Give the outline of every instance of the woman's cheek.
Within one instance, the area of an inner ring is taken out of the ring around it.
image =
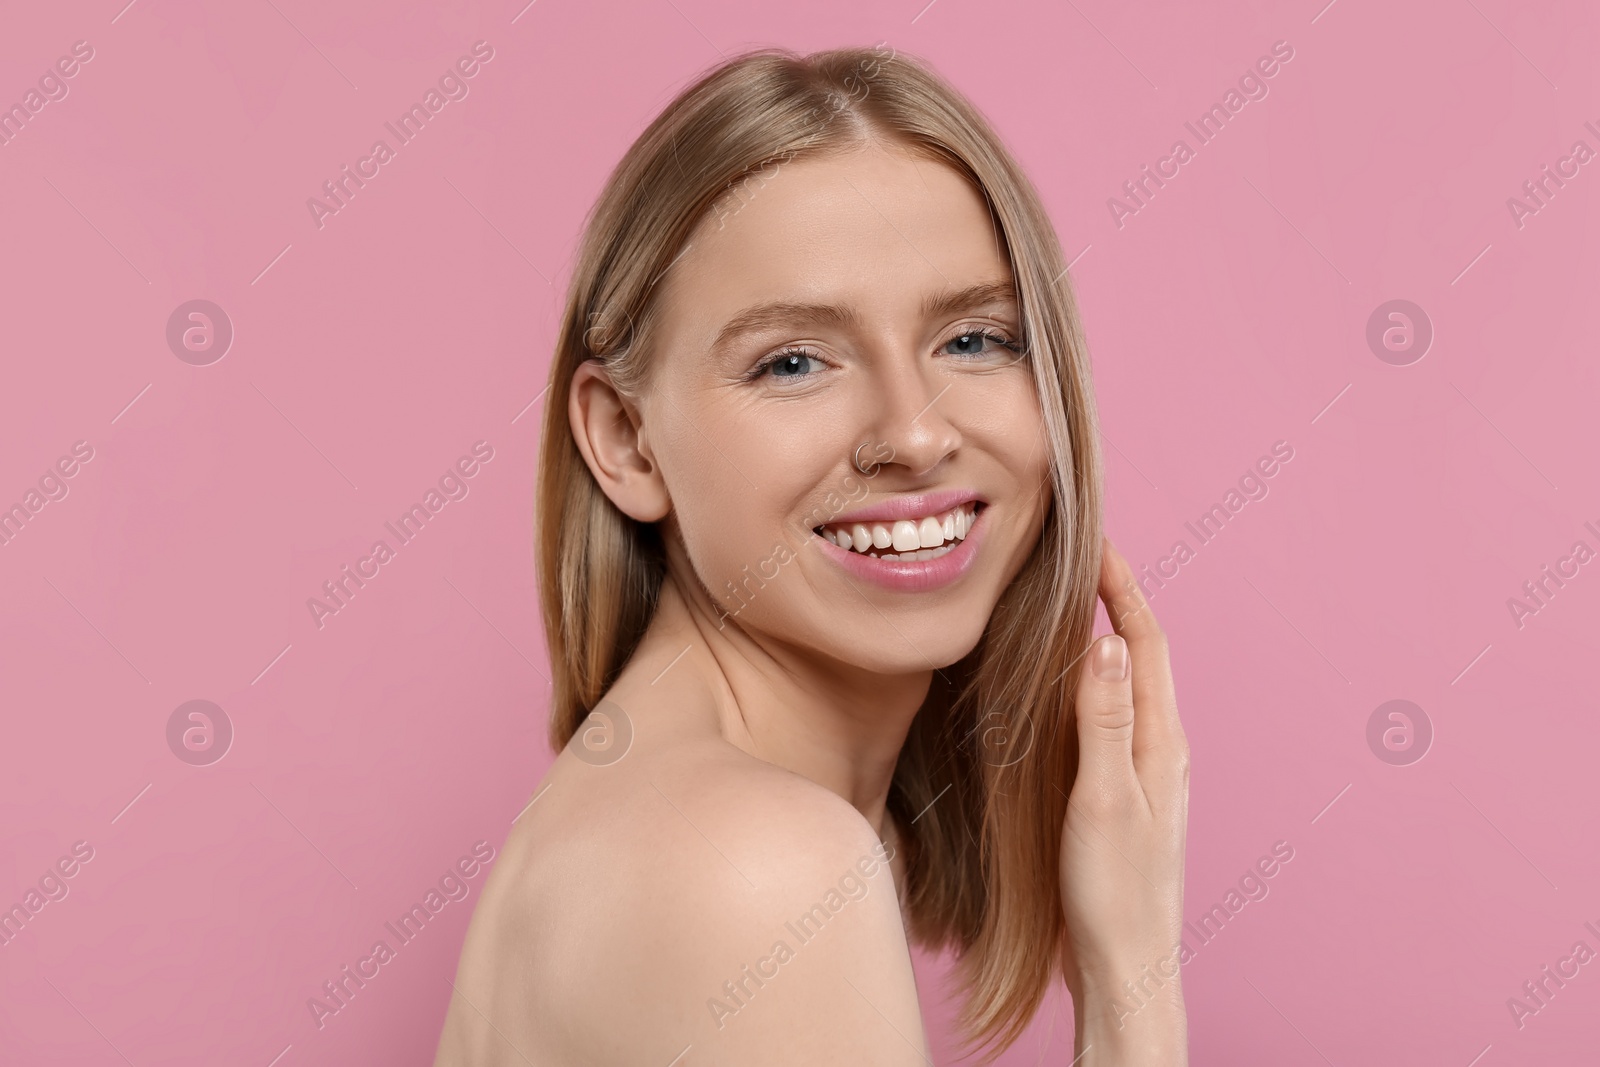
[[[727,506],[739,500],[750,501],[750,495],[723,491],[714,496],[718,506],[700,514],[680,515],[680,523],[691,564],[701,581],[725,610],[731,613],[742,613],[772,582],[782,577],[783,555],[792,560],[795,552],[775,535],[767,524],[753,522],[749,509]]]
[[[1018,463],[1016,470],[1027,470],[1032,485],[1038,485],[1048,474],[1048,436],[1041,406],[1030,374],[1024,381],[1018,384],[1011,399],[1012,409],[1026,414],[1007,423],[1008,430],[1015,440],[1014,449]]]

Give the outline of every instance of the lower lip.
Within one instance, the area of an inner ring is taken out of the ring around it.
[[[853,576],[887,589],[904,592],[922,592],[940,588],[953,582],[969,570],[975,561],[977,548],[988,528],[983,519],[989,510],[987,506],[978,512],[965,538],[957,542],[954,548],[936,559],[917,561],[888,561],[843,548],[813,532],[812,536],[819,544],[824,555],[834,560]]]

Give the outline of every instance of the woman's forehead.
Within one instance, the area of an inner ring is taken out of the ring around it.
[[[965,178],[947,166],[880,149],[796,161],[768,170],[764,179],[703,220],[663,280],[668,305],[713,333],[753,308],[766,304],[833,305],[861,311],[893,305],[914,311],[955,291],[1010,279],[1010,271],[992,217],[980,195]]]

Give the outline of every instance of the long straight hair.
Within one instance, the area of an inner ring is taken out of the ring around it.
[[[1072,698],[1093,627],[1102,540],[1101,464],[1087,351],[1059,242],[1035,190],[981,113],[924,62],[879,46],[799,54],[774,47],[746,52],[710,69],[676,97],[625,152],[588,217],[551,366],[538,469],[536,535],[542,610],[553,674],[549,742],[559,752],[619,675],[654,615],[666,564],[659,529],[624,516],[599,488],[575,444],[566,402],[575,370],[585,360],[601,361],[621,393],[636,397],[647,382],[652,333],[661,313],[655,287],[699,222],[756,194],[775,167],[880,140],[955,169],[984,195],[1012,269],[1049,451],[1048,502],[1042,535],[996,608],[977,647],[959,662],[938,672],[899,757],[887,803],[906,832],[907,918],[915,943],[954,953],[963,1002],[959,1021],[969,1050],[982,1045],[988,1063],[1021,1035],[1059,969],[1064,925],[1058,871],[1063,819],[1078,760]]]

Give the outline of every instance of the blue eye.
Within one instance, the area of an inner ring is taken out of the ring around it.
[[[985,342],[992,342],[998,347],[1020,354],[1021,346],[1002,335],[984,330],[970,330],[951,339],[942,347],[948,355],[971,358],[991,354],[992,350],[985,348]],[[953,346],[962,346],[963,351],[949,351]]]
[[[745,381],[755,381],[763,377],[784,381],[794,381],[813,376],[817,369],[814,365],[821,362],[817,357],[802,349],[792,348],[774,353],[754,366],[745,376]]]
[[[1019,359],[1026,355],[1021,344],[1010,340],[1007,336],[987,329],[968,329],[947,341],[940,348],[940,352],[960,360],[975,362],[996,356],[998,350],[1006,350]],[[813,376],[826,364],[821,358],[802,348],[789,348],[774,353],[755,365],[745,376],[745,381],[756,381],[764,376],[780,381],[794,381]]]
[[[812,359],[809,355],[799,352],[792,352],[785,354],[780,354],[768,365],[774,378],[796,378],[806,376],[811,370]]]

